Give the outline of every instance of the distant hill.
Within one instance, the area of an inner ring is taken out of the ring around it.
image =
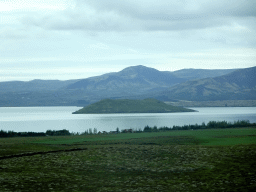
[[[69,80],[65,81],[55,80],[34,80],[30,81],[26,81],[28,82],[20,81],[14,81],[4,82],[0,82],[0,93],[3,92],[14,92],[35,91],[48,91],[53,90],[55,91],[62,88],[74,83],[79,80]]]
[[[117,100],[105,99],[85,107],[73,113],[74,114],[92,114],[113,113],[164,113],[185,112],[193,112],[194,110],[168,105],[163,102],[159,101],[155,99],[133,100],[124,99],[122,100]]]
[[[253,68],[240,69],[226,75],[221,76],[212,78],[207,78],[198,80],[194,80],[188,81],[172,87],[165,91],[157,94],[155,98],[162,100],[171,100],[175,99],[182,100],[201,101],[222,100],[252,100],[256,99],[256,67],[251,67]]]
[[[183,69],[175,71],[174,71],[171,73],[177,77],[182,78],[184,78],[190,80],[196,79],[211,78],[219,76],[222,76],[228,74],[237,70],[239,69],[194,69],[190,68],[192,69]]]

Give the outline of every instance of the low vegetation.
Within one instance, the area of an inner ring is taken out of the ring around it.
[[[249,128],[211,129],[189,130],[180,130],[163,132],[151,132],[119,134],[101,134],[41,137],[26,137],[0,138],[0,191],[254,191],[256,187],[256,167],[255,163],[256,155],[256,126]]]
[[[128,133],[132,133],[153,132],[157,132],[183,130],[188,130],[209,129],[230,128],[247,127],[255,127],[256,123],[251,123],[247,120],[243,120],[241,121],[228,122],[226,121],[211,121],[206,124],[203,122],[200,126],[199,124],[191,125],[178,126],[168,127],[161,127],[157,128],[157,126],[152,127],[146,126],[145,126],[143,130],[141,129],[125,129],[120,131],[119,128],[116,128],[116,131],[112,131],[108,132],[105,131],[101,132],[97,132],[97,130],[95,127],[94,129],[90,128],[84,132],[80,133],[70,133],[69,130],[64,129],[62,130],[48,130],[44,133],[45,132],[21,132],[7,131],[1,130],[0,133],[0,137],[28,137],[49,136],[58,136],[77,135],[81,135],[102,134],[109,134]]]
[[[45,132],[21,132],[7,131],[1,130],[0,133],[0,137],[37,137],[42,136],[40,137],[49,136],[58,136],[71,135],[71,134],[68,130],[62,129],[64,130],[48,130],[44,133]]]

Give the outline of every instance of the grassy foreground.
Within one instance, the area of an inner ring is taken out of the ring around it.
[[[180,131],[149,133],[99,135],[52,137],[10,138],[0,138],[0,191],[252,191],[256,189],[256,128],[241,128],[239,129],[218,129],[190,131]]]

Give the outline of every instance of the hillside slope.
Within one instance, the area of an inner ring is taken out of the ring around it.
[[[235,71],[239,69],[195,69],[191,68],[189,69],[183,69],[175,71],[172,72],[172,74],[180,78],[185,78],[191,80],[195,79],[212,78],[225,75]]]
[[[185,82],[170,88],[166,91],[165,91],[156,95],[155,94],[155,98],[167,100],[173,99],[197,101],[223,100],[243,100],[256,99],[256,67],[251,67],[253,68],[249,68],[237,70],[229,74],[223,76],[212,78],[208,78],[197,80],[193,80]]]
[[[89,93],[93,93],[98,95],[101,94],[107,96],[118,96],[140,94],[148,93],[153,90],[163,90],[178,83],[185,82],[187,79],[177,77],[173,75],[169,72],[162,72],[152,68],[144,67],[146,66],[135,66],[126,68],[119,72],[115,73],[106,74],[101,76],[84,79],[67,86],[67,89],[71,90],[76,89],[80,89],[88,92]]]

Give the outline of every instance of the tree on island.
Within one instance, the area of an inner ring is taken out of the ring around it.
[[[120,131],[118,127],[116,129],[117,134],[118,133],[120,133]]]

